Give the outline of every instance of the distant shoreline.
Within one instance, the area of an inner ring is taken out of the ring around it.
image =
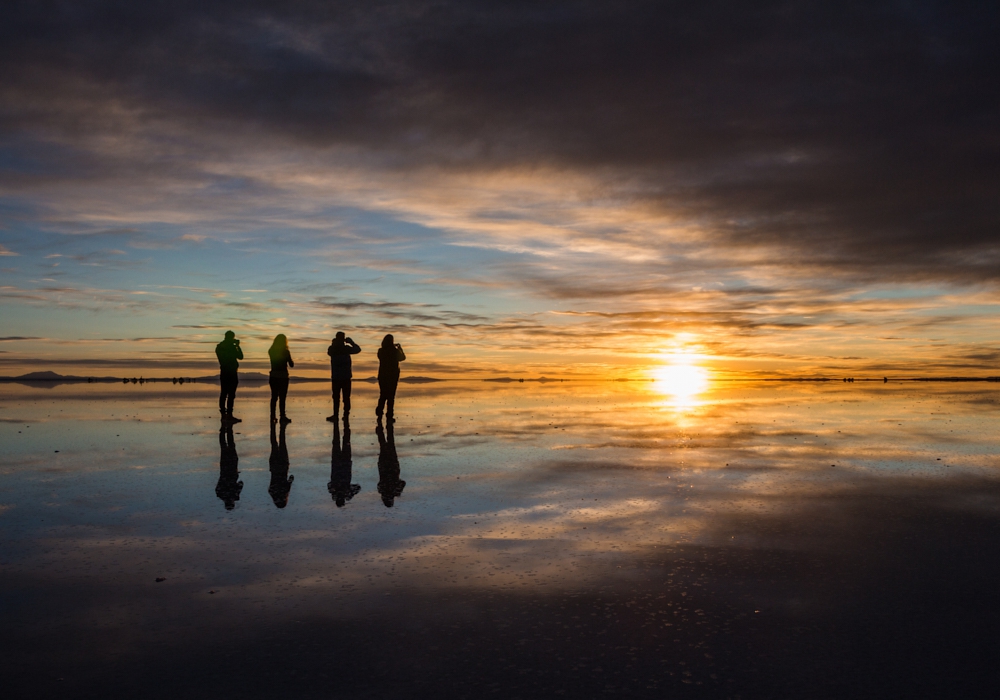
[[[190,383],[219,384],[219,374],[190,377],[125,377],[62,375],[49,371],[45,371],[16,376],[0,376],[0,383],[45,384],[78,383],[121,383],[130,384],[161,383],[184,384]],[[910,382],[948,382],[957,383],[980,382],[1000,382],[1000,376],[975,377],[971,376],[944,376],[940,377],[908,376],[901,377],[881,376],[857,377],[845,376],[823,377],[720,377],[713,380],[721,382],[868,382],[887,383]],[[634,382],[649,383],[655,380],[643,378],[616,378],[610,379],[588,378],[552,378],[548,377],[522,378],[503,377],[489,378],[470,378],[464,377],[442,378],[419,376],[405,376],[398,380],[402,383],[415,384],[468,381],[506,384],[511,383],[600,382]],[[263,384],[268,382],[268,375],[258,372],[240,373],[240,381],[250,384]],[[290,376],[290,383],[321,383],[330,381],[329,377],[312,377]],[[376,383],[378,377],[372,376],[353,380],[357,382]]]

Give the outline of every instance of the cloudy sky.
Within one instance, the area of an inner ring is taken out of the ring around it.
[[[693,356],[724,374],[1000,374],[1000,159],[1000,8],[979,2],[599,2],[427,2],[213,1],[155,3],[10,1],[0,32],[0,375],[47,369],[70,373],[207,374],[214,366],[213,346],[230,327],[244,340],[249,369],[264,369],[269,338],[285,331],[302,370],[321,374],[331,333],[342,328],[364,347],[360,369],[367,372],[382,334],[393,331],[407,350],[411,374],[639,376],[671,356]]]

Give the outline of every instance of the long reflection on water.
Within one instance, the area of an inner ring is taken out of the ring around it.
[[[330,479],[327,485],[327,489],[338,508],[342,507],[361,491],[361,485],[352,483],[353,462],[351,448],[351,431],[346,416],[344,422],[343,438],[341,443],[340,428],[339,424],[335,419],[331,456],[331,466]]]
[[[286,424],[282,421],[276,438],[276,423],[272,421],[270,428],[270,438],[271,450],[269,458],[270,482],[268,491],[276,508],[283,508],[287,506],[294,476],[289,474],[290,463],[286,441]]]
[[[377,491],[381,496],[383,504],[387,507],[393,507],[395,499],[401,496],[406,483],[400,477],[400,465],[396,450],[394,438],[394,424],[390,419],[387,430],[383,428],[383,424],[380,420],[376,427],[376,434],[379,445],[378,468],[379,482],[377,486]]]
[[[218,497],[223,500],[226,510],[233,510],[243,488],[243,482],[238,480],[239,476],[238,466],[239,460],[236,449],[232,423],[221,425],[219,432],[219,442],[221,450],[219,464],[219,477],[215,492]]]
[[[194,678],[206,697],[233,694],[209,660],[219,648],[237,653],[248,669],[236,683],[249,695],[290,691],[301,697],[323,697],[330,683],[317,672],[346,657],[357,661],[351,691],[360,697],[416,697],[447,682],[457,698],[497,687],[503,697],[593,696],[595,687],[629,697],[656,697],[701,683],[707,697],[988,697],[994,687],[995,580],[1000,577],[1000,388],[993,384],[953,385],[859,383],[836,385],[710,383],[689,393],[655,383],[446,383],[401,387],[397,424],[334,427],[331,446],[327,387],[294,386],[295,507],[286,508],[292,483],[285,429],[269,424],[267,387],[240,386],[243,423],[218,430],[213,386],[61,386],[41,394],[20,386],[1,396],[0,595],[9,602],[5,659],[35,696],[95,696],[109,684],[123,697],[150,673],[163,681],[133,695],[187,697]],[[375,664],[388,638],[405,661],[390,678]],[[352,398],[358,415],[370,415],[377,389],[359,381]]]

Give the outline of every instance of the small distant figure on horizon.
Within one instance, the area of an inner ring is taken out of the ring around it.
[[[275,413],[276,403],[280,403],[280,419],[282,423],[292,422],[286,415],[286,403],[289,381],[288,367],[295,367],[288,348],[287,337],[283,334],[278,334],[268,351],[271,367],[269,378],[269,385],[271,389],[270,410],[271,423],[275,423],[278,420]]]
[[[394,499],[402,495],[406,482],[400,479],[400,466],[394,442],[393,424],[389,423],[387,431],[383,429],[381,422],[376,425],[376,433],[380,448],[378,460],[379,481],[377,486],[377,490],[381,496],[383,503],[386,507],[393,507]]]
[[[271,477],[268,491],[274,503],[277,508],[286,508],[294,477],[289,475],[290,462],[286,442],[285,423],[281,423],[279,434],[276,438],[276,424],[272,421],[270,432],[271,451],[269,458],[269,466]]]
[[[340,442],[339,424],[335,421],[331,456],[331,476],[328,485],[328,490],[337,507],[342,507],[356,495],[361,489],[360,484],[352,484],[352,457],[349,422],[345,413],[343,437],[343,443]]]
[[[384,407],[386,411],[386,417],[389,422],[394,421],[394,401],[400,375],[399,362],[405,361],[406,357],[401,345],[394,342],[393,334],[387,334],[384,338],[377,354],[379,360],[378,381],[380,392],[376,413],[377,419],[381,421]]]
[[[216,346],[216,353],[220,366],[220,388],[219,409],[223,421],[235,423],[242,422],[239,418],[234,417],[233,410],[235,395],[238,384],[238,369],[239,363],[244,357],[239,340],[235,338],[235,333],[231,330],[226,332],[224,340]]]
[[[345,336],[344,332],[338,330],[328,349],[331,366],[331,379],[333,403],[333,414],[327,417],[328,421],[335,422],[338,417],[341,393],[343,395],[344,419],[346,425],[351,407],[352,364],[351,355],[361,353],[361,348],[350,338]]]
[[[216,495],[224,501],[225,510],[233,510],[243,488],[243,482],[238,479],[239,475],[238,466],[239,459],[236,449],[232,423],[227,423],[221,427],[219,432],[220,454],[220,474],[216,489]]]

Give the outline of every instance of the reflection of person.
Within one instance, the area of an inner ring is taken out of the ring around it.
[[[215,493],[218,497],[223,500],[226,510],[233,510],[243,488],[243,482],[238,480],[239,473],[238,468],[238,455],[236,450],[232,424],[227,424],[219,430],[220,458],[220,473]]]
[[[351,355],[361,353],[361,348],[350,338],[345,336],[344,332],[337,332],[328,349],[331,365],[331,380],[334,412],[326,419],[330,421],[336,421],[338,417],[341,393],[343,395],[344,415],[345,422],[350,412],[351,402],[352,364]]]
[[[392,421],[393,417],[395,396],[400,374],[399,363],[407,359],[400,344],[394,342],[393,334],[386,334],[377,353],[380,363],[378,373],[378,379],[380,394],[376,411],[377,418],[381,419],[384,407],[387,403],[386,414],[387,420]]]
[[[271,389],[270,410],[270,415],[272,423],[277,421],[275,414],[276,403],[280,403],[280,416],[283,423],[291,422],[286,415],[286,402],[289,380],[288,367],[295,367],[288,348],[287,337],[283,334],[277,334],[268,352],[270,358],[271,368],[269,376],[269,384]]]
[[[216,346],[216,353],[220,366],[220,391],[219,408],[222,420],[235,423],[242,421],[233,416],[233,409],[235,394],[238,384],[238,361],[243,359],[243,353],[240,347],[240,341],[235,338],[234,331],[226,331],[224,340]]]
[[[380,448],[378,460],[379,482],[376,488],[381,495],[383,503],[386,507],[393,507],[394,499],[401,496],[406,482],[400,479],[400,466],[394,442],[393,426],[390,422],[386,432],[380,422],[376,427],[376,433]]]
[[[270,433],[271,451],[269,459],[269,465],[271,477],[268,491],[272,498],[275,506],[279,508],[286,508],[294,476],[289,475],[289,458],[285,440],[285,422],[280,425],[280,437],[276,438],[276,426],[272,422]]]
[[[360,485],[351,483],[352,475],[352,459],[349,423],[345,414],[343,441],[342,446],[340,442],[339,425],[335,421],[331,458],[331,476],[328,485],[328,490],[337,506],[342,507],[358,493],[361,489]]]

